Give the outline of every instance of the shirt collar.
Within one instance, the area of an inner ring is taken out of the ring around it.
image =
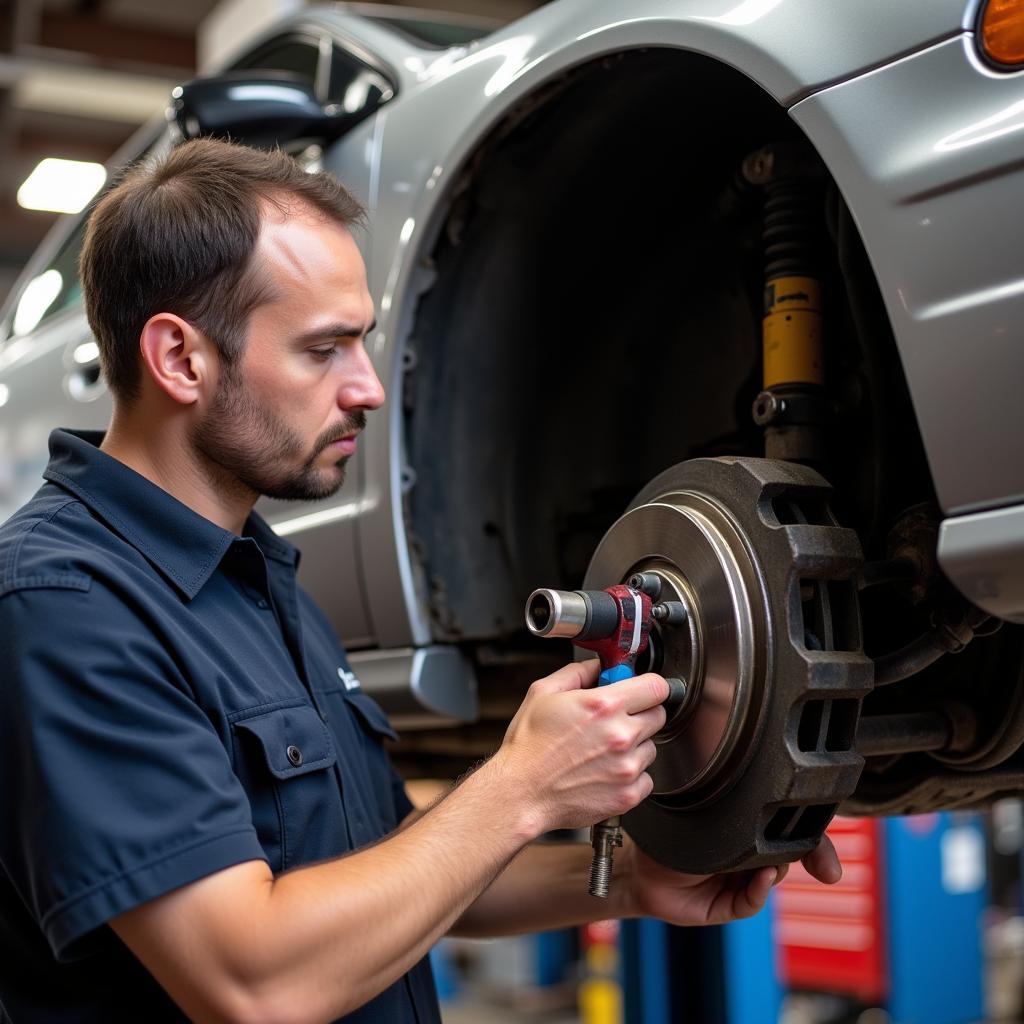
[[[50,460],[43,477],[74,494],[111,528],[148,560],[190,601],[206,583],[238,536],[200,515],[154,483],[99,449],[104,432],[57,429],[49,437]],[[254,539],[266,557],[297,568],[299,551],[276,535],[255,511],[248,517],[242,534]]]

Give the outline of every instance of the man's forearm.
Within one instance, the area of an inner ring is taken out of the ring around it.
[[[493,811],[502,794],[486,770],[468,779],[445,800],[390,839],[366,851],[329,864],[288,873],[277,879],[269,902],[279,927],[285,930],[281,944],[295,988],[322,984],[333,974],[345,978],[331,1002],[332,1010],[340,1005],[342,1012],[360,1005],[409,970],[449,928],[531,837],[529,824],[511,819],[499,820]],[[308,924],[299,934],[287,935],[293,912]],[[309,917],[323,921],[323,935],[310,934]],[[382,920],[381,907],[390,908]],[[341,931],[338,920],[349,922]]]
[[[508,866],[455,923],[450,933],[464,937],[489,937],[572,926],[603,918],[631,916],[627,860],[621,856],[615,860],[615,873],[610,898],[606,900],[590,896],[588,890],[592,851],[589,843],[533,843],[522,850]]]
[[[196,912],[195,905],[175,908],[172,893],[168,901],[170,919],[137,932],[151,937],[133,944],[129,913],[117,927],[150,969],[195,1020],[247,1019],[251,1007],[263,1021],[275,1019],[274,1008],[302,1006],[301,1020],[330,1020],[349,1012],[383,990],[422,958],[518,851],[537,834],[532,823],[513,804],[499,770],[484,766],[430,811],[379,844],[341,859],[292,871],[273,879],[262,862],[228,870],[240,873],[235,893],[220,877],[201,908],[203,919],[220,923],[204,932],[192,932],[180,915]],[[193,945],[184,971],[180,958],[161,949],[159,935],[191,933]],[[264,884],[253,885],[252,872],[265,872]]]
[[[651,738],[664,722],[665,682],[648,675],[596,691],[596,663],[572,665],[532,685],[497,754],[419,819],[374,846],[338,860],[289,872],[275,879],[264,861],[250,861],[203,878],[114,918],[110,925],[193,1020],[212,1021],[329,1021],[363,1004],[406,972],[453,925],[525,845],[550,828],[572,828],[627,811],[649,795],[652,783],[646,771],[656,753]],[[556,923],[594,916],[565,903]],[[512,927],[530,927],[536,909],[518,917]],[[511,876],[513,892],[524,891],[519,868]],[[546,892],[569,891],[564,874]],[[501,900],[505,885],[494,890]]]

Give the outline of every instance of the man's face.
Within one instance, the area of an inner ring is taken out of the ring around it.
[[[233,367],[222,364],[215,397],[192,429],[192,441],[198,451],[223,474],[253,492],[275,498],[313,500],[330,496],[343,485],[345,464],[356,449],[356,436],[365,424],[365,412],[380,407],[385,395],[362,343],[373,322],[373,306],[366,284],[363,260],[348,230],[296,204],[285,213],[266,207],[256,254],[273,286],[274,296],[253,311],[243,354]]]

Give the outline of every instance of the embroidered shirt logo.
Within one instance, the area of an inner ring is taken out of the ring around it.
[[[338,675],[348,691],[355,691],[361,688],[360,681],[352,671],[339,667],[337,670]]]

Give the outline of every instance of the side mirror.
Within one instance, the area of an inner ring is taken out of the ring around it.
[[[208,135],[225,138],[255,147],[270,148],[299,141],[322,142],[334,139],[370,111],[349,112],[333,106],[325,108],[316,98],[311,84],[298,76],[282,72],[264,71],[257,72],[241,71],[204,78],[198,78],[173,89],[167,117],[177,128],[184,141]]]

